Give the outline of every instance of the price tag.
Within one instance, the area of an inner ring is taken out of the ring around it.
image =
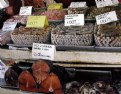
[[[4,79],[5,72],[7,71],[9,67],[7,66],[0,66],[0,78]]]
[[[10,31],[14,30],[17,24],[17,22],[5,22],[2,28],[2,31]]]
[[[55,46],[54,45],[42,44],[37,43],[33,43],[32,52],[32,58],[40,59],[53,60],[54,60],[55,52]]]
[[[72,14],[68,15],[65,15],[65,26],[79,26],[84,25],[84,14]]]
[[[98,8],[107,6],[111,6],[114,5],[112,1],[113,0],[95,0],[97,7]]]
[[[104,24],[116,21],[118,20],[117,16],[115,11],[111,11],[113,12],[109,12],[99,15],[96,16],[96,20],[98,25],[100,24]]]
[[[0,0],[0,8],[4,8],[9,6],[9,4],[8,0]]]
[[[28,27],[35,28],[42,28],[48,26],[48,22],[46,16],[29,16],[28,18],[26,27],[27,27],[30,28]]]
[[[75,8],[86,7],[86,2],[71,2],[70,6],[71,8]]]
[[[21,7],[20,10],[19,15],[31,15],[32,13],[32,6],[23,6],[25,7]]]
[[[63,4],[61,3],[52,3],[54,4],[50,4],[48,7],[48,10],[55,10],[53,9],[62,10],[63,8]]]

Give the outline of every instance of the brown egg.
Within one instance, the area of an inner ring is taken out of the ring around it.
[[[50,75],[48,76],[48,78],[44,80],[41,84],[41,86],[39,90],[40,92],[45,92],[45,93],[48,93],[48,92],[55,92],[55,94],[56,94],[56,92],[61,92],[61,91],[56,91],[56,90],[60,90],[62,87],[59,78],[57,77],[57,75],[54,74],[54,73],[50,73]],[[59,93],[59,94],[63,94],[63,93]],[[56,91],[56,92],[55,91]]]
[[[33,75],[35,78],[37,83],[39,84],[48,77],[50,70],[50,69],[47,63],[43,60],[38,60],[40,61],[36,61],[32,66]]]
[[[19,86],[20,90],[33,92],[37,92],[37,86],[35,81],[33,77],[29,71],[25,71],[21,73],[18,80],[19,80]]]

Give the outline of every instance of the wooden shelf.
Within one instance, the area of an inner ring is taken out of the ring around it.
[[[81,64],[81,63],[98,64],[107,64],[120,65],[121,63],[121,53],[115,52],[99,52],[83,51],[57,51],[56,54],[54,61],[65,62],[75,62]],[[0,58],[4,59],[8,59],[11,58],[17,60],[32,60],[31,51],[24,51],[18,50],[14,50],[0,49]]]

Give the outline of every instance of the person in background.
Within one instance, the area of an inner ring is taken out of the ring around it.
[[[8,0],[9,2],[9,6],[7,10],[8,10],[9,15],[14,15],[19,13],[20,9],[20,8],[22,5],[22,1],[20,0]]]
[[[5,21],[13,15],[18,14],[21,6],[22,6],[22,4],[21,0],[8,0],[9,4],[9,6],[4,8],[0,9],[0,30],[2,28],[4,21]]]

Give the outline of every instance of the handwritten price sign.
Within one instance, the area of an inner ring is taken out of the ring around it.
[[[115,11],[111,11],[113,12],[109,12],[99,15],[96,16],[96,20],[98,25],[100,24],[104,24],[116,21],[118,20],[117,16]]]
[[[95,0],[97,7],[98,8],[107,6],[111,6],[114,5],[112,1],[113,0]]]
[[[25,7],[21,7],[20,10],[19,15],[31,15],[32,13],[32,6],[23,6]]]
[[[79,26],[84,25],[84,14],[72,14],[68,15],[65,15],[65,26]]]
[[[53,60],[54,60],[55,52],[55,46],[54,45],[42,44],[37,43],[33,43],[32,52],[32,58],[39,59]]]
[[[63,4],[61,3],[52,3],[54,4],[50,4],[48,7],[48,10],[52,10],[56,9],[59,10],[63,9]]]
[[[30,27],[33,28],[42,28],[48,26],[48,22],[46,16],[29,16],[27,22],[27,26],[25,27],[29,27],[28,28]]]
[[[71,8],[75,8],[86,7],[86,2],[71,2],[70,6]]]
[[[2,28],[2,31],[10,31],[14,30],[17,24],[16,22],[5,22]]]

